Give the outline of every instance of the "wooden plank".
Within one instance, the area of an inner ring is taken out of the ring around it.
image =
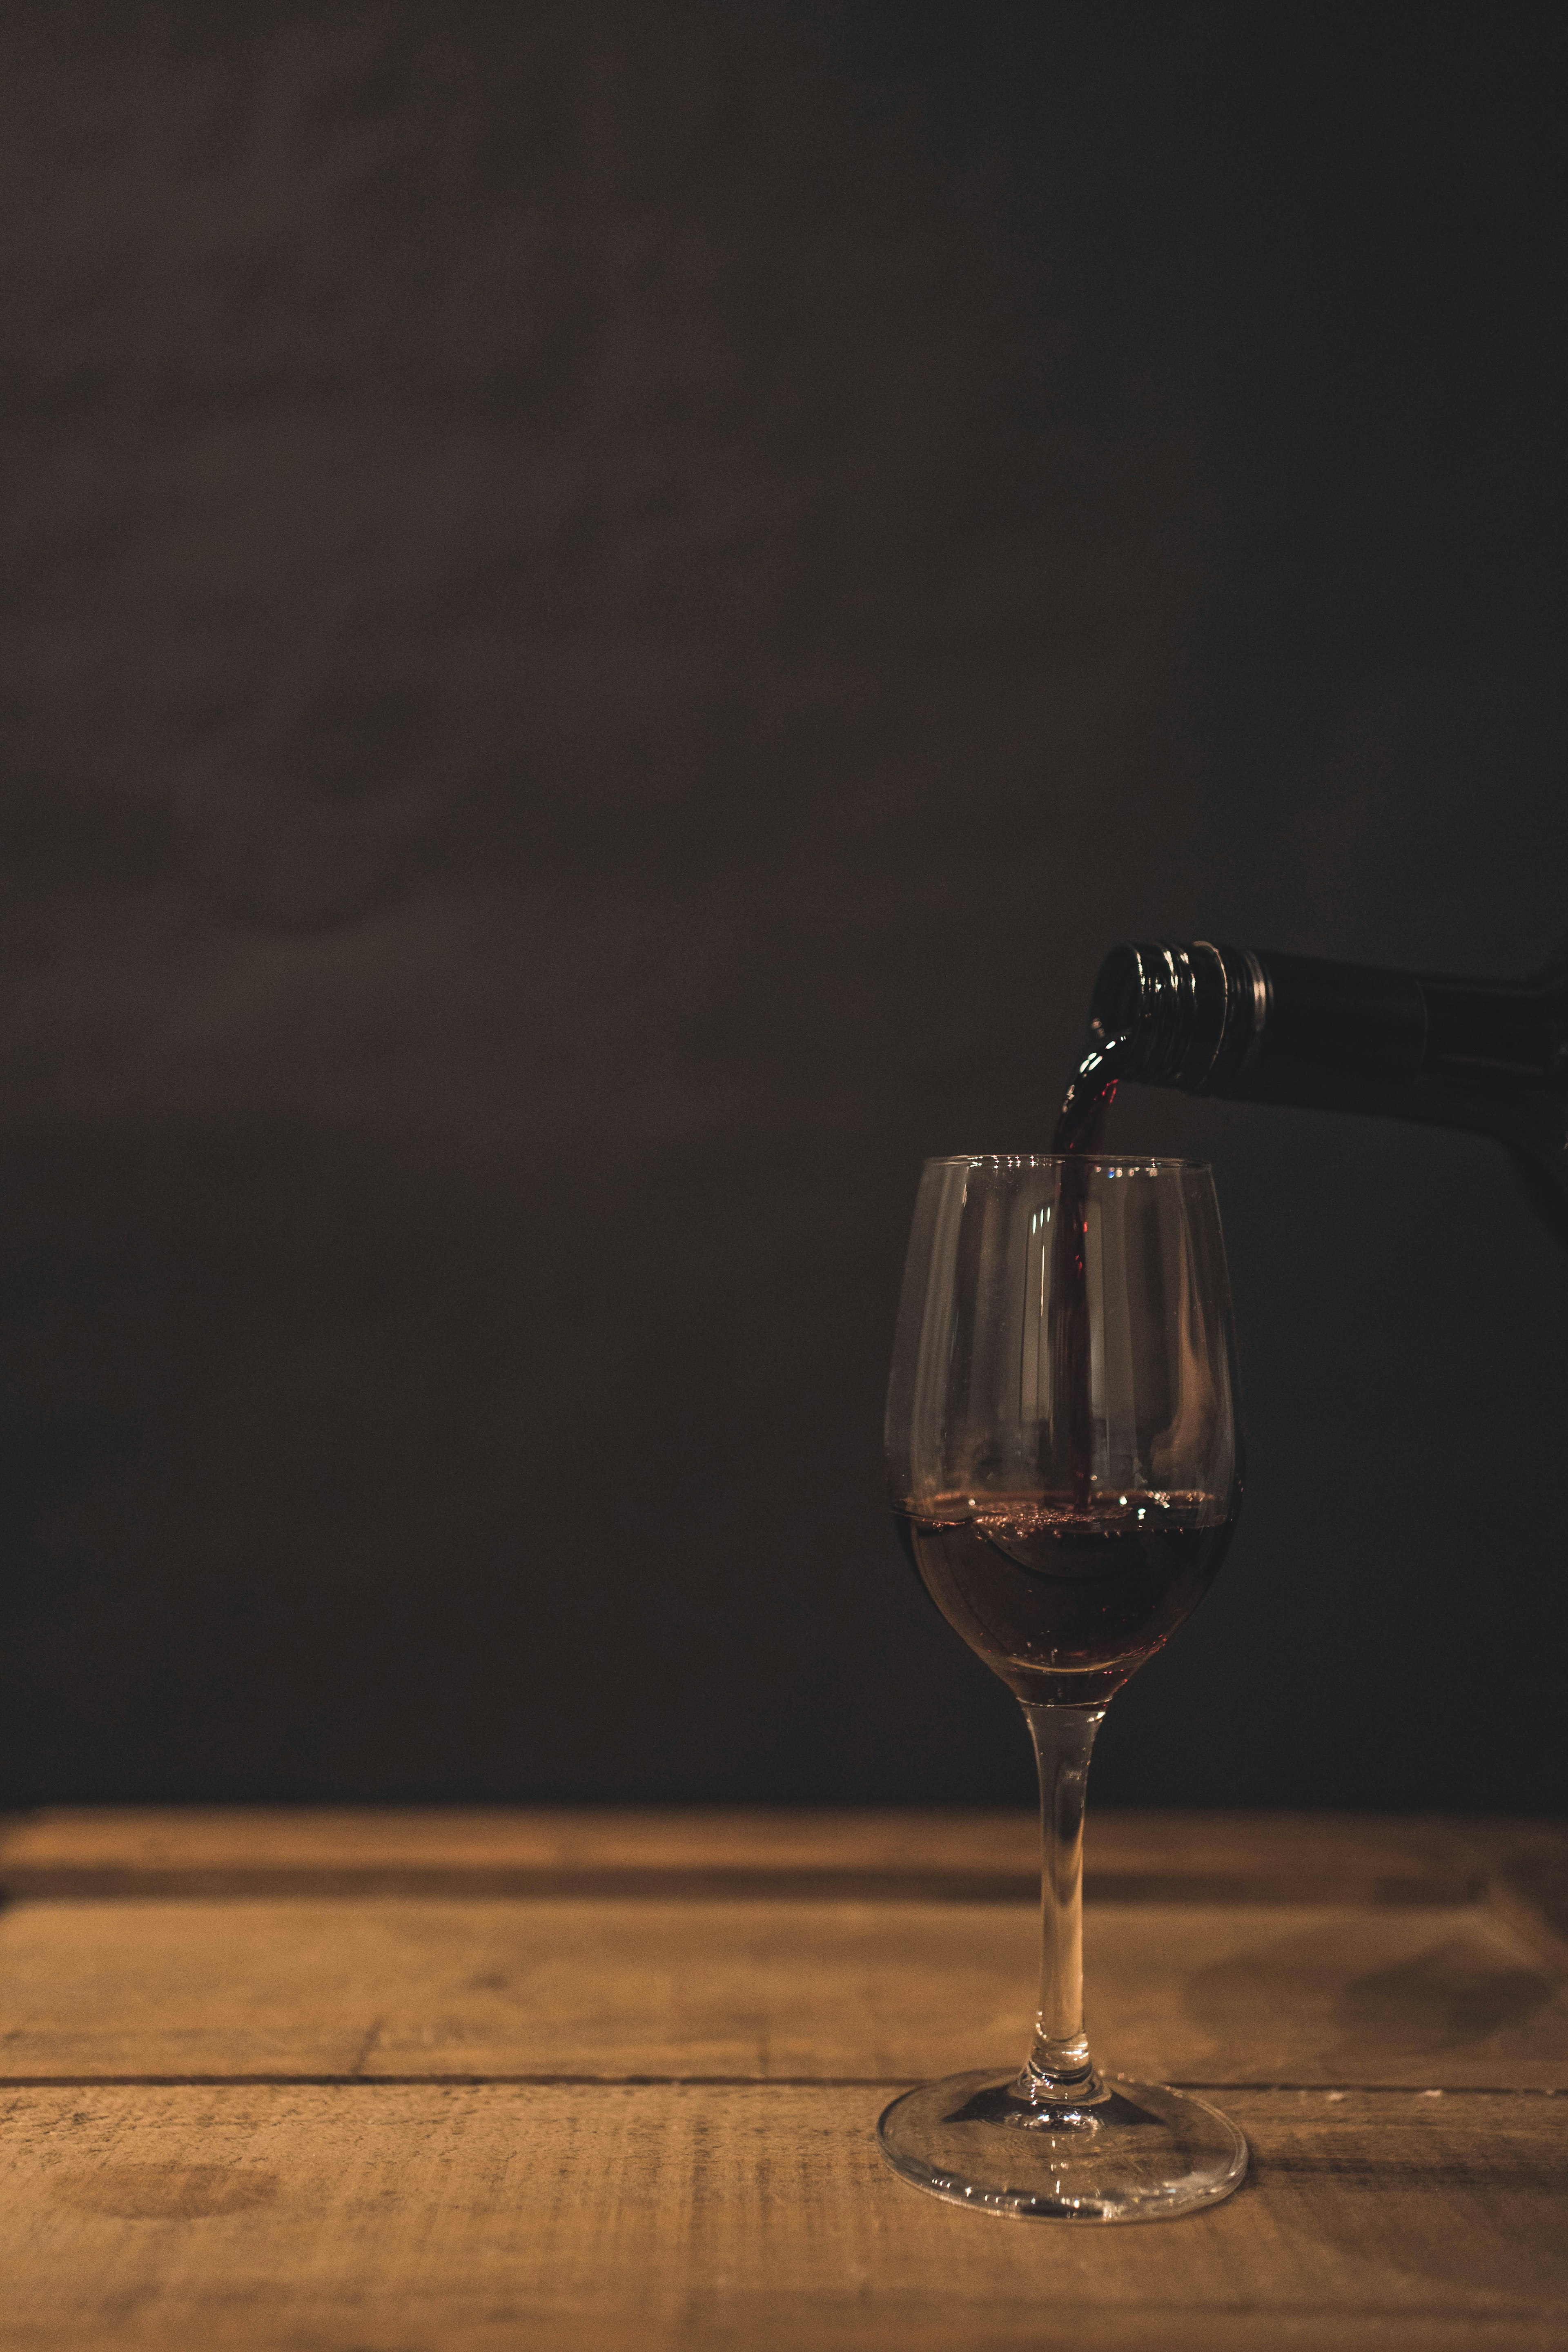
[[[0,1891],[16,1896],[376,1893],[472,1895],[804,1894],[853,1890],[867,1895],[1035,1900],[1037,1887],[1037,1826],[1028,1812],[664,1811],[572,1809],[60,1809],[13,1819],[0,1830]],[[1107,1809],[1090,1817],[1088,1882],[1098,1900],[1464,1903],[1480,1897],[1487,1874],[1485,1844],[1472,1826],[1428,1817],[1133,1812]],[[1556,1829],[1553,1847],[1568,1887],[1568,1831]]]
[[[1487,1834],[1472,1834],[1472,1852],[1487,1883],[1487,1899],[1546,1959],[1568,1969],[1568,1833],[1559,1823],[1514,1822],[1490,1825]]]
[[[1121,2230],[1005,2221],[955,2210],[900,2184],[879,2162],[871,2134],[882,2094],[846,2089],[409,2087],[365,2084],[344,2087],[13,2093],[0,2099],[0,2256],[8,2352],[84,2352],[99,2347],[302,2352],[587,2352],[633,2342],[651,2352],[948,2352],[948,2347],[1085,2347],[1087,2352],[1556,2352],[1568,2320],[1568,2249],[1562,2190],[1568,2103],[1522,2095],[1236,2093],[1226,2104],[1253,2143],[1254,2178],[1227,2205],[1174,2224]]]
[[[524,2075],[903,2079],[1022,2057],[1036,1966],[1035,1919],[1009,1904],[365,1900],[20,1904],[0,1916],[0,2076]],[[1108,2064],[1179,2082],[1568,2088],[1568,2003],[1560,1977],[1501,1920],[1479,1908],[1090,1906],[1086,1931],[1090,2026]]]

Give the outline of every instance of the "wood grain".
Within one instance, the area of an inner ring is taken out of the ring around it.
[[[288,2347],[293,2352],[480,2352],[505,2347],[752,2347],[762,2352],[837,2345],[925,2352],[956,2345],[1114,2347],[1394,2347],[1396,2352],[1544,2352],[1568,2324],[1568,2257],[1560,2185],[1568,2147],[1568,2103],[1526,2097],[1237,2093],[1227,2103],[1256,2150],[1254,2182],[1213,2213],[1163,2228],[1113,2231],[1003,2221],[947,2208],[893,2179],[871,2137],[881,2095],[866,2089],[791,2088],[363,2086],[13,2093],[0,2102],[0,2267],[7,2280],[5,2342],[16,2352],[67,2352],[87,2345]]]
[[[1034,1915],[1017,1905],[879,1903],[353,1900],[22,1904],[0,1916],[0,2075],[697,2075],[902,2079],[1023,2056],[1037,1959]],[[1115,1905],[1090,1909],[1086,1931],[1090,2028],[1108,2062],[1165,2080],[1568,2088],[1568,2000],[1555,1973],[1504,1923],[1479,1908]]]
[[[1034,1827],[1027,1816],[212,1812],[41,1815],[6,1824],[0,1853],[0,2259],[7,2352],[275,2347],[277,2352],[548,2352],[637,2345],[652,2352],[918,2352],[1057,2346],[1104,2352],[1554,2352],[1568,2336],[1568,1951],[1564,1832],[1552,1824],[1110,1814],[1095,1823],[1099,1888],[1085,1923],[1092,2031],[1103,2059],[1128,2071],[1213,2086],[1253,2141],[1253,2175],[1226,2206],[1162,2229],[1103,2231],[960,2214],[897,2183],[875,2154],[874,2116],[898,2084],[1022,2053],[1035,1969]]]
[[[706,1811],[653,1812],[606,1809],[291,1809],[53,1810],[0,1824],[0,1891],[17,1896],[375,1893],[474,1895],[734,1893],[744,1895],[845,1891],[1028,1901],[1037,1898],[1037,1830],[1030,1812]],[[1425,1817],[1105,1811],[1090,1815],[1088,1884],[1100,1900],[1461,1903],[1481,1898],[1489,1872],[1484,1830]],[[1568,1831],[1543,1829],[1540,1852],[1568,1882]]]

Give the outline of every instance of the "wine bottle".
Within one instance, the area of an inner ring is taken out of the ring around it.
[[[1085,1069],[1107,1100],[1120,1079],[1234,1099],[1394,1117],[1489,1134],[1514,1150],[1536,1199],[1562,1237],[1568,1241],[1568,948],[1525,980],[1475,980],[1409,972],[1197,941],[1119,944],[1106,957],[1094,987]]]

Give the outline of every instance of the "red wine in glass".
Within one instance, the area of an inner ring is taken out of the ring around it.
[[[1074,1495],[985,1497],[983,1508],[959,1496],[894,1515],[906,1555],[944,1617],[1026,1705],[1102,1705],[1170,1636],[1202,1599],[1226,1555],[1235,1523],[1235,1497],[1189,1490],[1164,1491],[1131,1486],[1079,1501]]]

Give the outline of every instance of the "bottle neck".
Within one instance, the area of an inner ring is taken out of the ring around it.
[[[1098,1044],[1126,1035],[1123,1066],[1129,1078],[1194,1093],[1312,1108],[1363,1110],[1506,1132],[1515,1107],[1528,1097],[1561,1088],[1568,1028],[1568,975],[1554,973],[1536,982],[1471,982],[1198,942],[1120,945],[1105,959],[1091,1002],[1090,1032]]]

